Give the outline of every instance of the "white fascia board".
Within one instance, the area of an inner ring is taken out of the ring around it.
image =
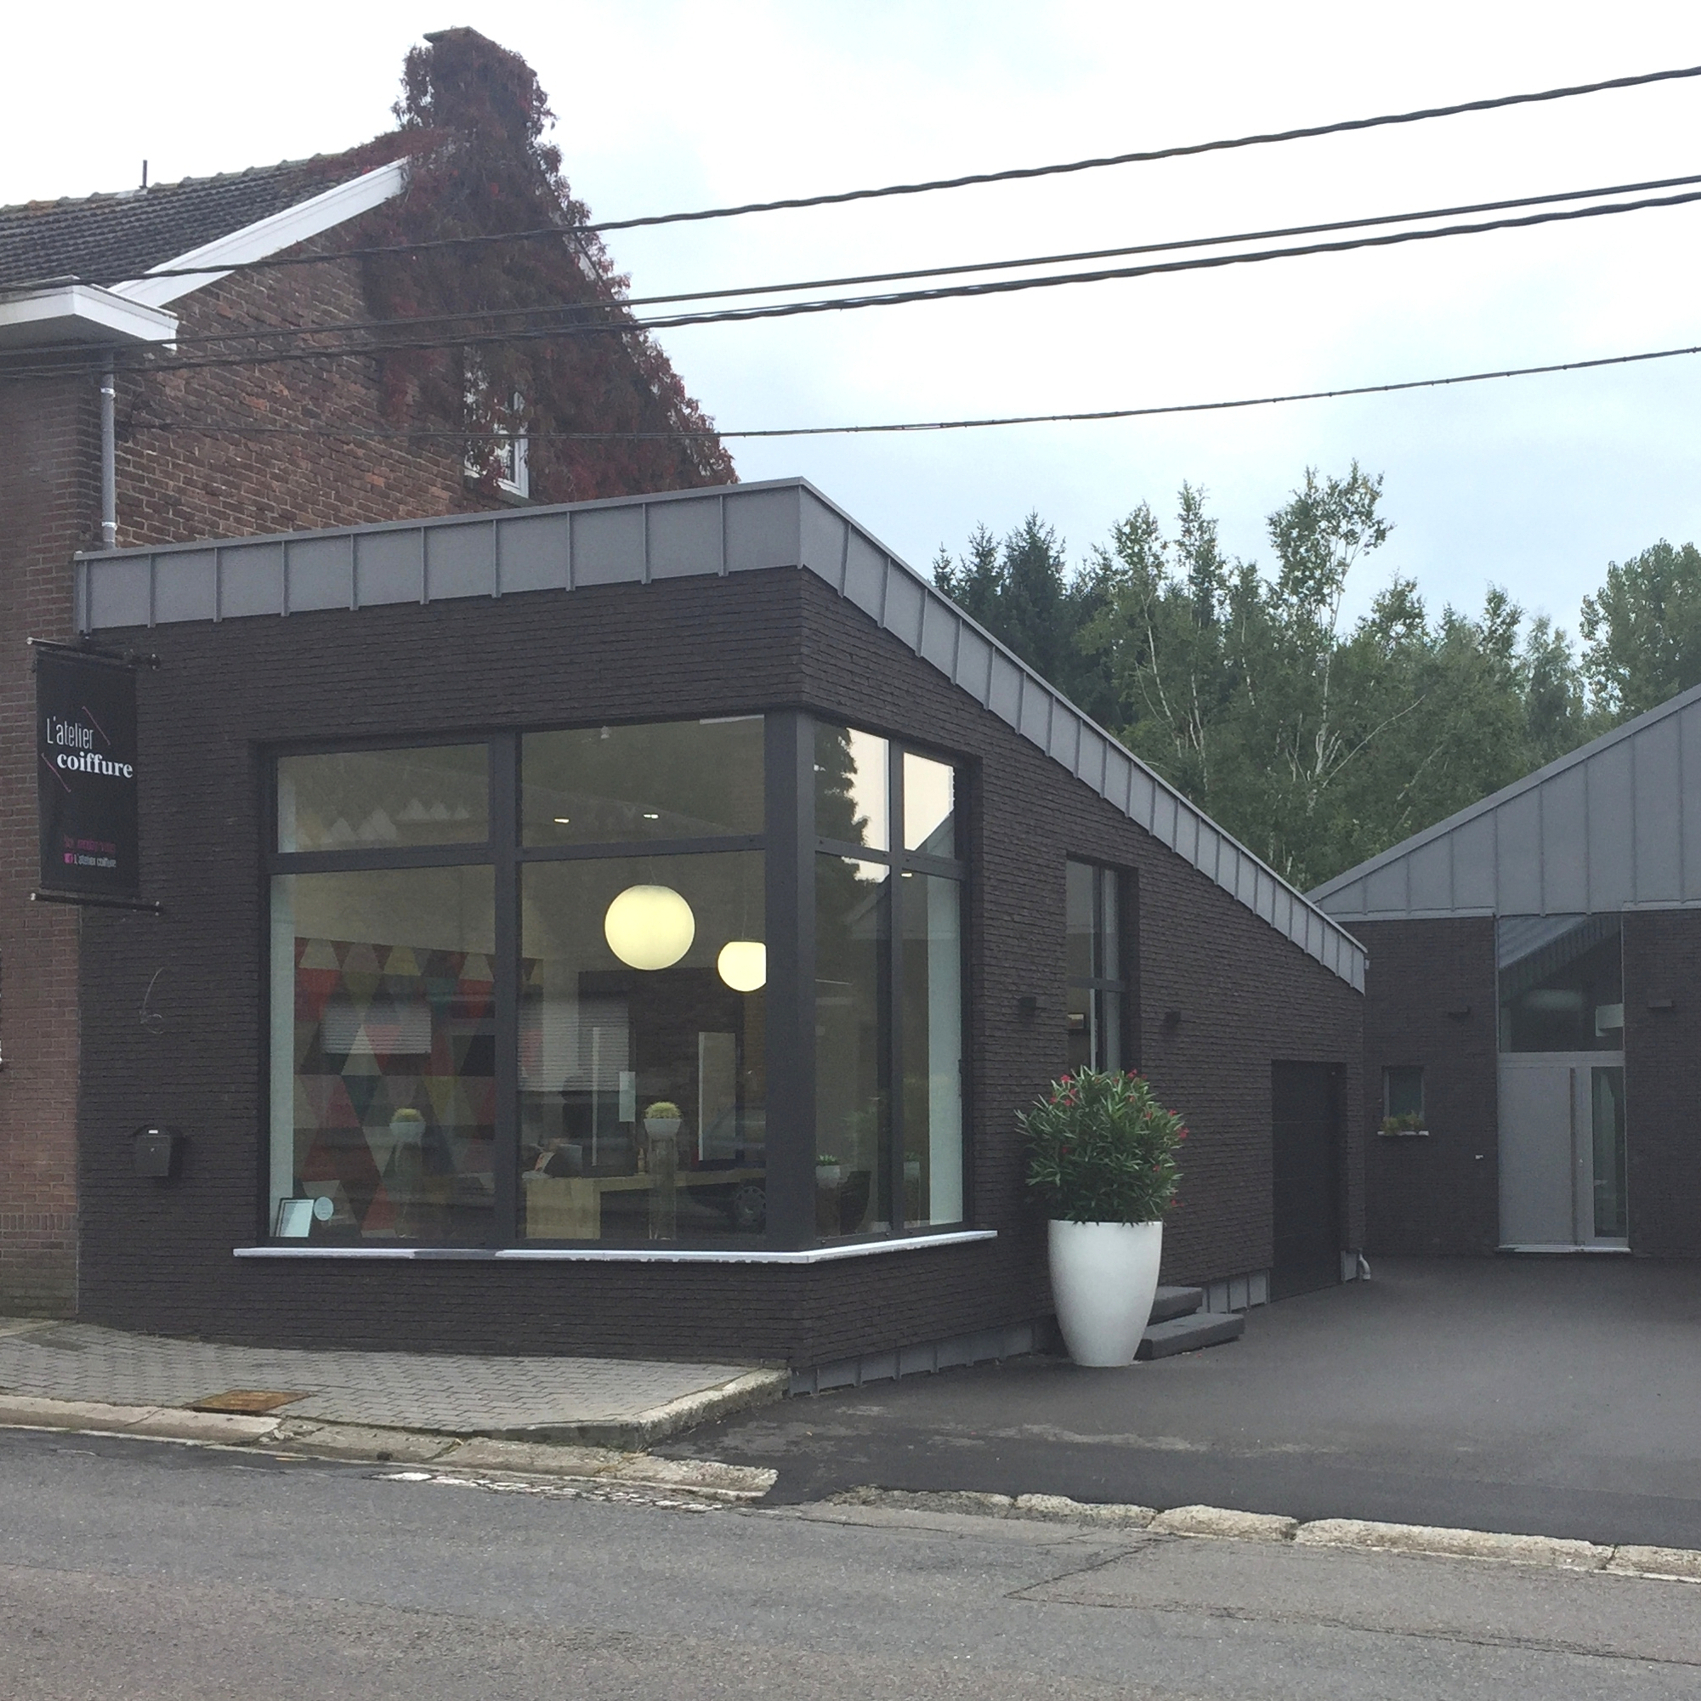
[[[178,317],[155,306],[127,298],[118,292],[85,283],[66,282],[15,295],[0,295],[0,347],[49,346],[59,343],[170,343],[178,332]]]
[[[205,264],[208,270],[187,275],[139,278],[116,285],[113,292],[135,302],[157,308],[229,276],[229,267],[266,259],[381,205],[399,193],[408,181],[408,163],[401,159],[336,186],[284,210],[163,263],[154,271],[178,273]]]

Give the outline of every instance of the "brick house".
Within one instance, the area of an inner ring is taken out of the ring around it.
[[[125,192],[0,209],[0,721],[0,1309],[68,1311],[77,1303],[76,1125],[79,1065],[78,913],[34,902],[33,684],[25,640],[74,637],[72,557],[78,551],[502,509],[538,496],[559,501],[726,481],[731,467],[712,436],[625,450],[588,445],[527,458],[523,431],[485,432],[452,437],[468,380],[498,354],[300,356],[315,344],[289,327],[373,324],[397,313],[381,262],[358,258],[269,267],[256,263],[469,233],[468,211],[438,191],[446,160],[493,152],[524,191],[497,208],[473,207],[488,228],[583,219],[534,134],[541,94],[517,120],[456,94],[466,85],[527,88],[524,65],[468,30],[445,32],[409,58],[415,112],[397,132],[357,151]],[[703,424],[658,352],[638,337],[602,337],[577,386],[557,384],[551,426]],[[501,254],[508,269],[503,303],[609,302],[617,292],[593,240],[577,234],[523,247],[524,268],[504,244],[468,245],[466,255]],[[488,280],[459,285],[450,261],[433,266],[432,311],[489,301]]]

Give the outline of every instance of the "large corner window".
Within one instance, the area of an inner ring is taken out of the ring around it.
[[[279,756],[270,873],[270,1136],[265,1230],[276,1239],[338,1245],[785,1245],[959,1223],[964,1219],[964,923],[957,770],[934,756],[793,714],[501,734],[482,741]],[[778,945],[791,989],[814,989],[815,1055],[769,1052],[770,931],[776,890],[793,924]],[[769,1125],[771,1071],[793,1082],[791,1126]],[[770,1209],[770,1160],[791,1153],[778,1217]],[[774,771],[794,773],[777,805],[767,794]],[[794,762],[798,751],[814,753],[814,788]]]
[[[1551,1052],[1622,1051],[1624,1016],[1620,919],[1616,914],[1574,915],[1504,916],[1497,921],[1497,959],[1499,990],[1499,1049],[1504,1052]]]
[[[857,729],[821,723],[814,729],[816,1096],[816,1229],[824,1237],[877,1234],[964,1221],[963,877],[957,771],[952,765]]]
[[[1067,1063],[1070,1069],[1115,1070],[1133,1066],[1128,1046],[1129,984],[1123,930],[1122,878],[1117,870],[1069,858],[1065,865]]]

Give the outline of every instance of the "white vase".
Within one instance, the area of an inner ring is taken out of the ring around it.
[[[1092,1367],[1124,1366],[1132,1363],[1151,1314],[1158,1281],[1163,1226],[1161,1220],[1134,1224],[1053,1220],[1049,1223],[1049,1259],[1051,1283],[1058,1321],[1073,1362]]]

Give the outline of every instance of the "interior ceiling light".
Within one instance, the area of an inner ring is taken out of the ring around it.
[[[654,971],[672,966],[686,954],[695,939],[695,918],[687,901],[676,890],[662,885],[641,884],[626,888],[613,899],[604,918],[604,932],[608,945],[619,960],[636,969]]]
[[[766,945],[760,941],[734,940],[723,946],[717,957],[717,972],[725,984],[735,991],[747,993],[759,990],[766,984]]]
[[[566,825],[570,824],[570,818],[565,816],[558,816],[553,818],[555,823],[559,825]]]

